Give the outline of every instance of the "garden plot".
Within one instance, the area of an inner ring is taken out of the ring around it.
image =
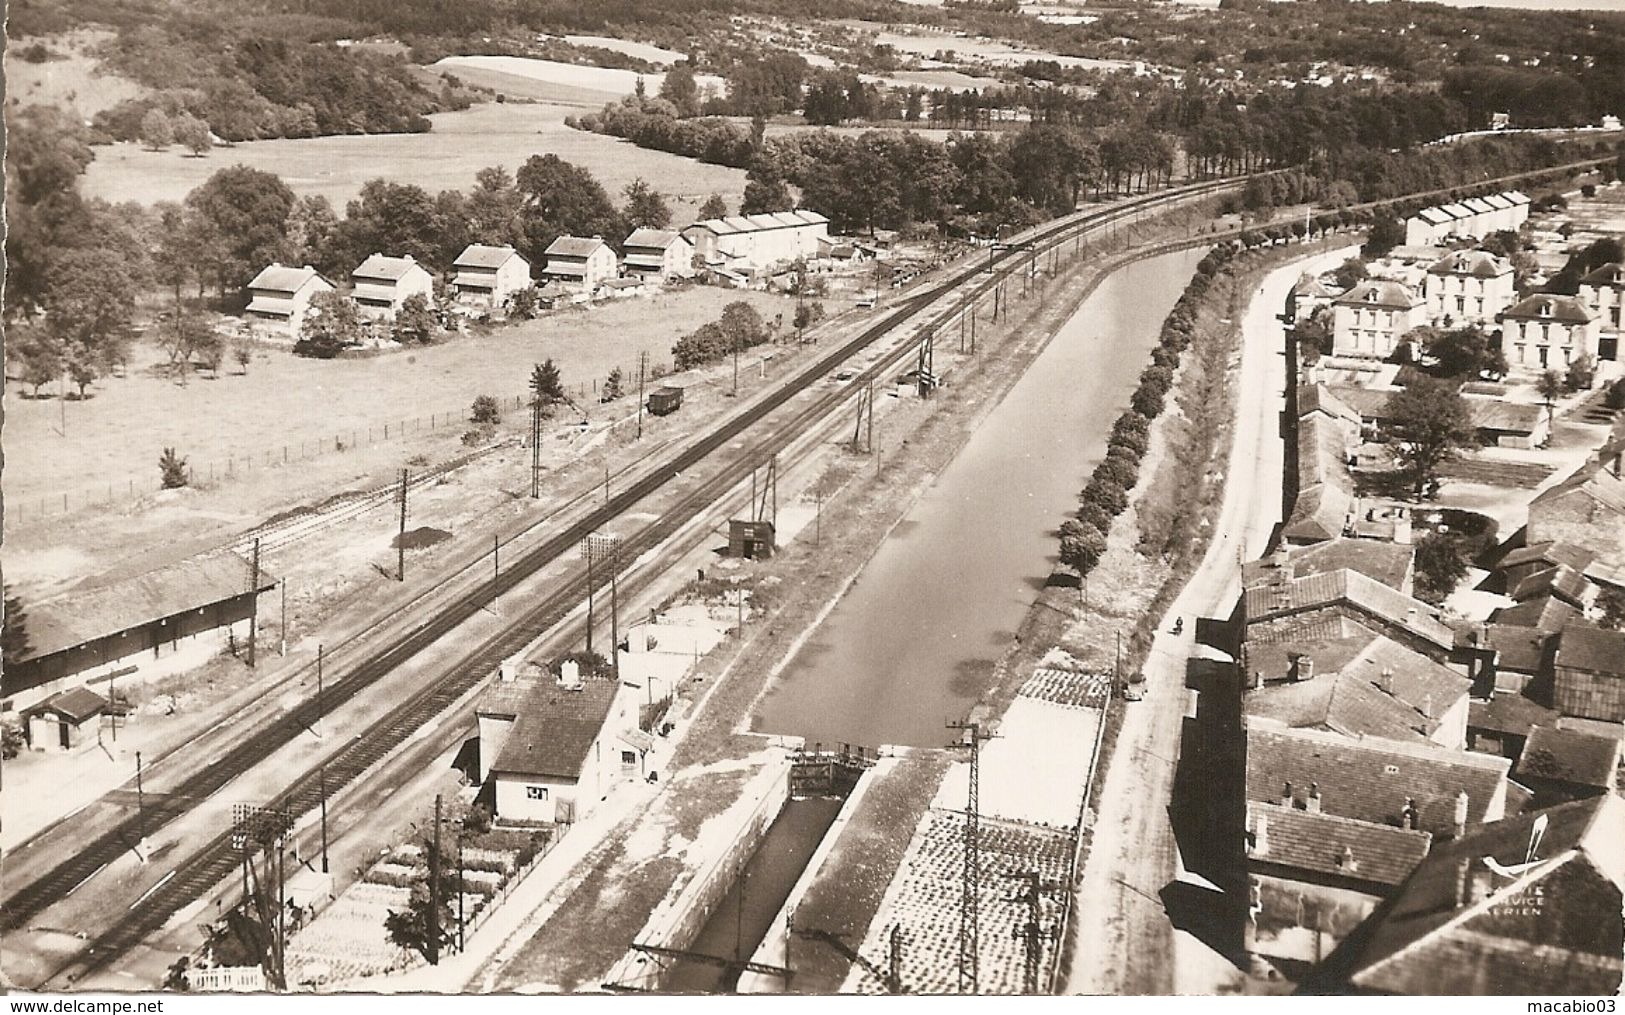
[[[869,965],[855,964],[841,992],[881,993],[888,988],[880,977],[893,926],[901,927],[901,987],[907,993],[949,993],[958,991],[957,969],[964,852],[964,816],[933,808],[922,817],[904,858],[902,868],[870,926],[859,953],[870,960]],[[1023,878],[1036,872],[1045,886],[1060,886],[1068,874],[1071,842],[1066,834],[983,819],[980,829],[979,953],[979,990],[988,994],[1018,994],[1024,990],[1025,943],[1018,935],[1029,919]],[[1040,893],[1040,926],[1058,926],[1062,905],[1062,889],[1050,887]],[[1048,969],[1055,960],[1052,942],[1044,942],[1040,969]]]
[[[979,802],[981,815],[1066,830],[1076,825],[1102,713],[1095,709],[1017,696],[1003,717],[996,736],[981,746]],[[938,809],[964,809],[967,796],[969,763],[963,760],[949,769],[933,805]]]

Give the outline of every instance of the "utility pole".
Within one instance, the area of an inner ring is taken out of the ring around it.
[[[320,768],[319,780],[320,784],[320,809],[322,853],[322,873],[329,874],[328,835],[327,812],[327,790],[325,778],[325,761]]]
[[[442,796],[438,793],[435,798],[434,826],[431,843],[429,869],[430,907],[430,919],[431,925],[428,943],[428,958],[431,965],[438,966],[441,934],[439,906],[440,902],[440,860],[439,856],[442,803]]]
[[[821,509],[823,497],[823,485],[821,479],[815,486],[814,490],[815,496],[815,547],[821,545]]]
[[[500,535],[493,533],[493,575],[492,598],[493,611],[497,612],[499,603],[500,587]]]
[[[138,805],[137,843],[145,840],[144,800],[143,777],[143,768],[141,752],[137,751],[135,756],[136,764],[136,774]]]
[[[539,394],[534,397],[532,402],[531,439],[532,460],[531,473],[531,499],[539,499],[539,477],[541,469],[541,457],[540,453],[541,431],[542,403]]]
[[[977,722],[946,723],[946,728],[969,733],[969,740],[962,738],[949,746],[968,748],[970,759],[966,816],[962,886],[958,976],[960,993],[979,993],[979,899],[980,877],[979,822],[979,762],[980,744],[992,736],[983,732],[981,724]]]
[[[248,666],[252,669],[256,667],[257,615],[257,608],[260,574],[260,538],[255,538],[252,549],[251,572],[249,633],[247,651]]]
[[[637,438],[641,439],[643,428],[644,403],[645,397],[644,391],[647,356],[647,351],[639,353],[638,390]]]
[[[318,713],[317,720],[318,726],[325,717],[324,686],[324,645],[318,644],[317,672],[317,703]]]
[[[279,657],[285,657],[286,653],[287,611],[286,584],[285,576],[279,583],[280,591]]]
[[[593,653],[594,601],[595,591],[593,537],[589,533],[585,545],[587,560],[588,586],[588,601],[586,631],[586,650],[589,656]]]
[[[739,359],[741,344],[737,336],[732,343],[733,350],[733,379],[731,396],[737,396],[738,392],[739,372]]]
[[[1059,936],[1057,929],[1044,926],[1042,920],[1042,892],[1046,890],[1055,891],[1059,886],[1042,880],[1035,871],[1011,876],[1025,881],[1025,890],[1012,901],[1024,901],[1027,906],[1027,919],[1024,925],[1015,930],[1015,936],[1023,941],[1025,955],[1023,993],[1030,995],[1040,994],[1040,982],[1043,963],[1044,942],[1057,940]]]

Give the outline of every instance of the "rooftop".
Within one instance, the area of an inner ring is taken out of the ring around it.
[[[1422,995],[1473,995],[1614,994],[1620,985],[1625,937],[1619,915],[1625,878],[1625,855],[1617,846],[1625,837],[1625,803],[1609,794],[1484,825],[1455,841],[1436,845],[1391,900],[1384,904],[1322,964],[1305,987],[1316,992],[1355,988],[1388,993]]]
[[[1581,624],[1567,627],[1561,632],[1555,663],[1559,667],[1573,668],[1611,676],[1625,677],[1625,632],[1616,632]]]
[[[545,254],[549,257],[585,258],[606,245],[601,238],[593,237],[589,238],[569,236],[559,236],[546,249]]]
[[[1290,548],[1278,557],[1244,563],[1243,578],[1248,587],[1273,580],[1278,576],[1293,578],[1346,569],[1355,570],[1392,588],[1403,591],[1412,568],[1413,548],[1409,545],[1376,540],[1340,537],[1315,544]]]
[[[1490,700],[1470,700],[1468,724],[1469,728],[1526,736],[1532,727],[1555,722],[1559,713],[1535,702],[1522,694],[1512,693],[1497,693]]]
[[[297,267],[285,266],[279,263],[274,263],[264,268],[249,283],[247,288],[292,293],[297,291],[312,279],[318,279],[332,289],[332,283],[310,266]]]
[[[1372,307],[1394,310],[1408,310],[1420,306],[1422,301],[1410,288],[1399,282],[1388,280],[1368,280],[1355,286],[1335,300],[1334,304],[1343,306]]]
[[[1600,266],[1583,276],[1580,280],[1582,284],[1597,286],[1625,287],[1625,265],[1618,262],[1611,262]]]
[[[1495,278],[1511,274],[1513,269],[1508,261],[1485,250],[1458,251],[1445,256],[1429,267],[1428,272],[1435,275],[1461,275],[1484,279]]]
[[[1250,856],[1257,861],[1390,887],[1401,883],[1426,856],[1433,836],[1429,832],[1403,829],[1327,814],[1282,808],[1277,804],[1250,801],[1247,806],[1247,826],[1252,834]],[[1263,849],[1259,849],[1261,830]]]
[[[1246,798],[1253,802],[1281,804],[1289,782],[1295,806],[1304,807],[1313,789],[1318,790],[1321,812],[1399,828],[1409,799],[1415,802],[1418,828],[1438,836],[1453,836],[1460,792],[1467,794],[1467,825],[1500,819],[1505,801],[1505,784],[1510,762],[1503,758],[1378,739],[1355,739],[1320,731],[1283,728],[1247,720]]]
[[[1561,631],[1570,624],[1584,619],[1582,613],[1574,607],[1552,596],[1544,596],[1530,599],[1515,606],[1501,608],[1491,614],[1492,623],[1510,626],[1527,627],[1550,633]]]
[[[1583,325],[1593,321],[1594,315],[1577,297],[1547,294],[1534,294],[1503,310],[1499,316],[1504,319],[1513,319],[1535,321],[1554,321],[1562,323]]]
[[[616,680],[586,679],[574,690],[550,681],[537,683],[522,701],[516,721],[491,769],[492,773],[566,780],[579,778],[587,756],[607,720],[621,685]]]
[[[1420,637],[1447,651],[1454,645],[1454,635],[1450,628],[1438,620],[1426,605],[1360,572],[1346,569],[1290,579],[1247,589],[1244,595],[1244,614],[1249,624],[1276,617],[1312,611],[1345,604],[1379,622]]]
[[[1528,731],[1528,738],[1514,770],[1519,779],[1538,778],[1609,790],[1613,789],[1620,760],[1621,745],[1619,739],[1596,736],[1586,732],[1539,724]]]
[[[57,712],[76,724],[82,723],[100,714],[108,708],[108,699],[82,686],[58,692],[24,710],[24,715],[34,715],[49,711]]]
[[[499,268],[512,258],[521,256],[510,246],[497,246],[478,244],[471,244],[464,249],[454,262],[455,268],[473,268],[494,269]]]
[[[664,249],[681,240],[680,234],[674,231],[645,228],[638,228],[629,235],[623,244],[623,248],[629,249],[634,247]]]
[[[1580,604],[1586,597],[1589,590],[1589,584],[1580,573],[1564,564],[1558,564],[1526,575],[1510,591],[1511,598],[1518,602],[1545,596],[1555,596],[1572,604]]]
[[[409,255],[402,257],[393,257],[374,252],[352,272],[352,278],[378,279],[391,282],[398,281],[414,269],[421,271],[425,270]]]

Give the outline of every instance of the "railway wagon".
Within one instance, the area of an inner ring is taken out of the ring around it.
[[[681,406],[683,395],[683,388],[674,386],[664,386],[657,389],[650,394],[648,400],[648,408],[651,413],[658,416],[663,416],[674,412]]]

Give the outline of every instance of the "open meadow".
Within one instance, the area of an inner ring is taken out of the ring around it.
[[[455,335],[433,345],[370,357],[326,361],[303,358],[281,350],[259,349],[245,376],[231,363],[216,380],[198,373],[184,387],[153,370],[159,353],[148,344],[137,344],[128,377],[103,379],[92,386],[88,401],[61,403],[50,385],[41,399],[26,398],[19,384],[10,393],[4,438],[9,526],[37,515],[43,497],[57,514],[65,491],[76,504],[88,497],[104,501],[110,487],[118,504],[132,482],[137,493],[155,488],[161,449],[170,446],[189,459],[194,474],[224,476],[227,458],[248,456],[260,462],[287,446],[291,459],[323,442],[330,453],[335,435],[364,442],[369,431],[431,416],[466,418],[472,400],[482,393],[510,399],[523,393],[532,364],[553,357],[568,389],[590,388],[618,365],[634,380],[639,353],[648,352],[650,365],[671,365],[670,349],[676,338],[719,316],[724,305],[737,299],[752,303],[768,322],[793,310],[793,302],[781,296],[693,286],[651,297],[610,302],[588,310],[564,311],[483,334]]]
[[[4,61],[6,96],[12,103],[50,105],[73,111],[84,120],[125,100],[146,94],[147,89],[130,79],[97,70],[98,60],[89,54],[90,48],[109,38],[111,33],[85,30],[39,39],[53,57],[41,63],[32,63],[19,58],[19,45],[8,46]]]
[[[479,168],[501,164],[513,172],[531,155],[551,153],[590,170],[614,198],[633,179],[643,177],[672,202],[675,222],[683,223],[695,217],[691,208],[715,192],[736,205],[744,190],[745,172],[638,147],[624,140],[568,128],[562,120],[583,110],[555,104],[493,103],[430,117],[435,129],[423,134],[356,135],[249,142],[218,149],[203,159],[184,156],[179,149],[152,153],[131,142],[99,147],[82,183],[84,194],[117,202],[178,201],[218,170],[238,163],[277,174],[297,194],[322,194],[340,211],[368,179],[384,176],[397,183],[416,184],[432,192],[470,187]]]

